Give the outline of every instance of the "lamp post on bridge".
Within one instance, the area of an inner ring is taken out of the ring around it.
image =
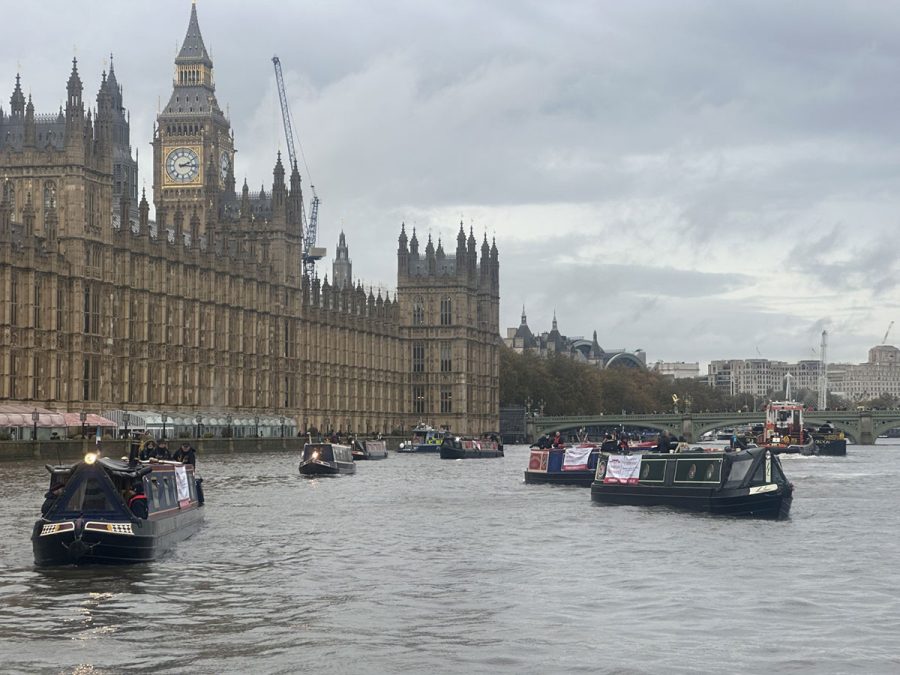
[[[79,417],[81,424],[81,436],[83,440],[85,433],[85,427],[87,418],[87,414],[84,410],[79,413]]]
[[[196,437],[198,440],[201,436],[202,428],[202,415],[198,413],[195,418],[196,426]]]
[[[33,427],[33,436],[32,438],[33,442],[37,442],[37,427],[40,415],[36,407],[32,413]]]

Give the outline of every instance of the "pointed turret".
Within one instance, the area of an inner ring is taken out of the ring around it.
[[[176,64],[182,64],[201,63],[206,65],[211,68],[212,62],[206,49],[201,33],[197,15],[196,4],[192,4],[192,8],[186,35],[180,51],[176,59]]]
[[[16,78],[16,82],[13,93],[10,99],[11,111],[10,115],[11,119],[20,121],[24,119],[25,107],[25,98],[20,85],[20,74],[17,73]]]
[[[67,85],[66,119],[68,124],[80,126],[84,114],[84,110],[82,96],[83,86],[77,70],[77,59],[73,58],[73,65]]]
[[[416,234],[416,230],[414,226],[413,229],[412,236],[410,240],[410,255],[418,257],[418,240]]]
[[[345,234],[342,230],[339,236],[339,240],[336,251],[336,256],[333,265],[333,279],[335,287],[341,289],[347,289],[352,287],[352,262],[349,258],[349,251],[346,242]]]
[[[277,154],[277,160],[273,172],[273,181],[272,200],[273,218],[279,222],[283,222],[286,212],[286,198],[285,173],[281,158],[280,150]]]
[[[398,253],[408,253],[408,239],[405,230],[405,222],[401,222],[401,232],[398,239]]]
[[[146,198],[146,191],[145,187],[142,191],[142,195],[139,204],[139,222],[137,235],[141,236],[148,231],[149,211],[149,204]]]
[[[435,250],[430,233],[426,245],[425,254],[427,273],[433,276],[436,272],[436,267]]]
[[[31,96],[29,95],[25,111],[24,136],[24,147],[34,147],[36,143],[36,129],[34,111],[34,107]]]

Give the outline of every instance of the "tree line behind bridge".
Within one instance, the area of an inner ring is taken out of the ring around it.
[[[620,367],[602,370],[559,354],[543,358],[531,353],[518,353],[502,344],[500,351],[500,406],[525,405],[547,416],[571,416],[575,415],[672,413],[677,405],[679,412],[684,412],[686,404],[694,412],[726,412],[762,410],[767,400],[785,399],[785,391],[773,390],[765,397],[742,394],[732,396],[707,385],[705,378],[673,379],[648,370]],[[801,389],[793,393],[793,399],[815,407],[818,397],[817,392]],[[856,405],[829,394],[829,409],[855,409]],[[896,402],[884,401],[879,397],[861,405],[878,408],[896,406]]]

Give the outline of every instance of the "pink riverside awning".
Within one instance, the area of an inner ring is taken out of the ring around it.
[[[0,413],[0,427],[33,427],[35,424],[31,413]],[[53,427],[62,428],[66,427],[66,422],[63,414],[59,413],[39,413],[39,417],[37,422],[37,426],[43,428],[48,428]]]
[[[96,414],[88,413],[84,424],[87,427],[117,427],[116,423],[106,418]],[[64,413],[65,422],[64,426],[72,428],[81,426],[82,424],[80,417],[80,413]]]
[[[62,413],[55,413],[43,408],[18,404],[0,404],[0,427],[30,427],[34,426],[33,411],[37,410],[39,417],[36,425],[43,428],[54,427],[64,428],[66,424]]]

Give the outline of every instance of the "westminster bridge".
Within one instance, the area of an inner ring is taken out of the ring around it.
[[[535,416],[526,418],[526,430],[530,438],[535,439],[543,434],[558,431],[572,431],[584,428],[620,428],[624,426],[664,430],[677,437],[682,436],[690,443],[700,438],[705,432],[728,427],[765,423],[765,411],[755,412],[702,412],[565,416]],[[890,429],[900,427],[900,409],[887,410],[859,410],[851,411],[829,410],[804,412],[804,422],[810,426],[819,426],[827,422],[855,443],[867,445],[874,444],[876,438]]]

